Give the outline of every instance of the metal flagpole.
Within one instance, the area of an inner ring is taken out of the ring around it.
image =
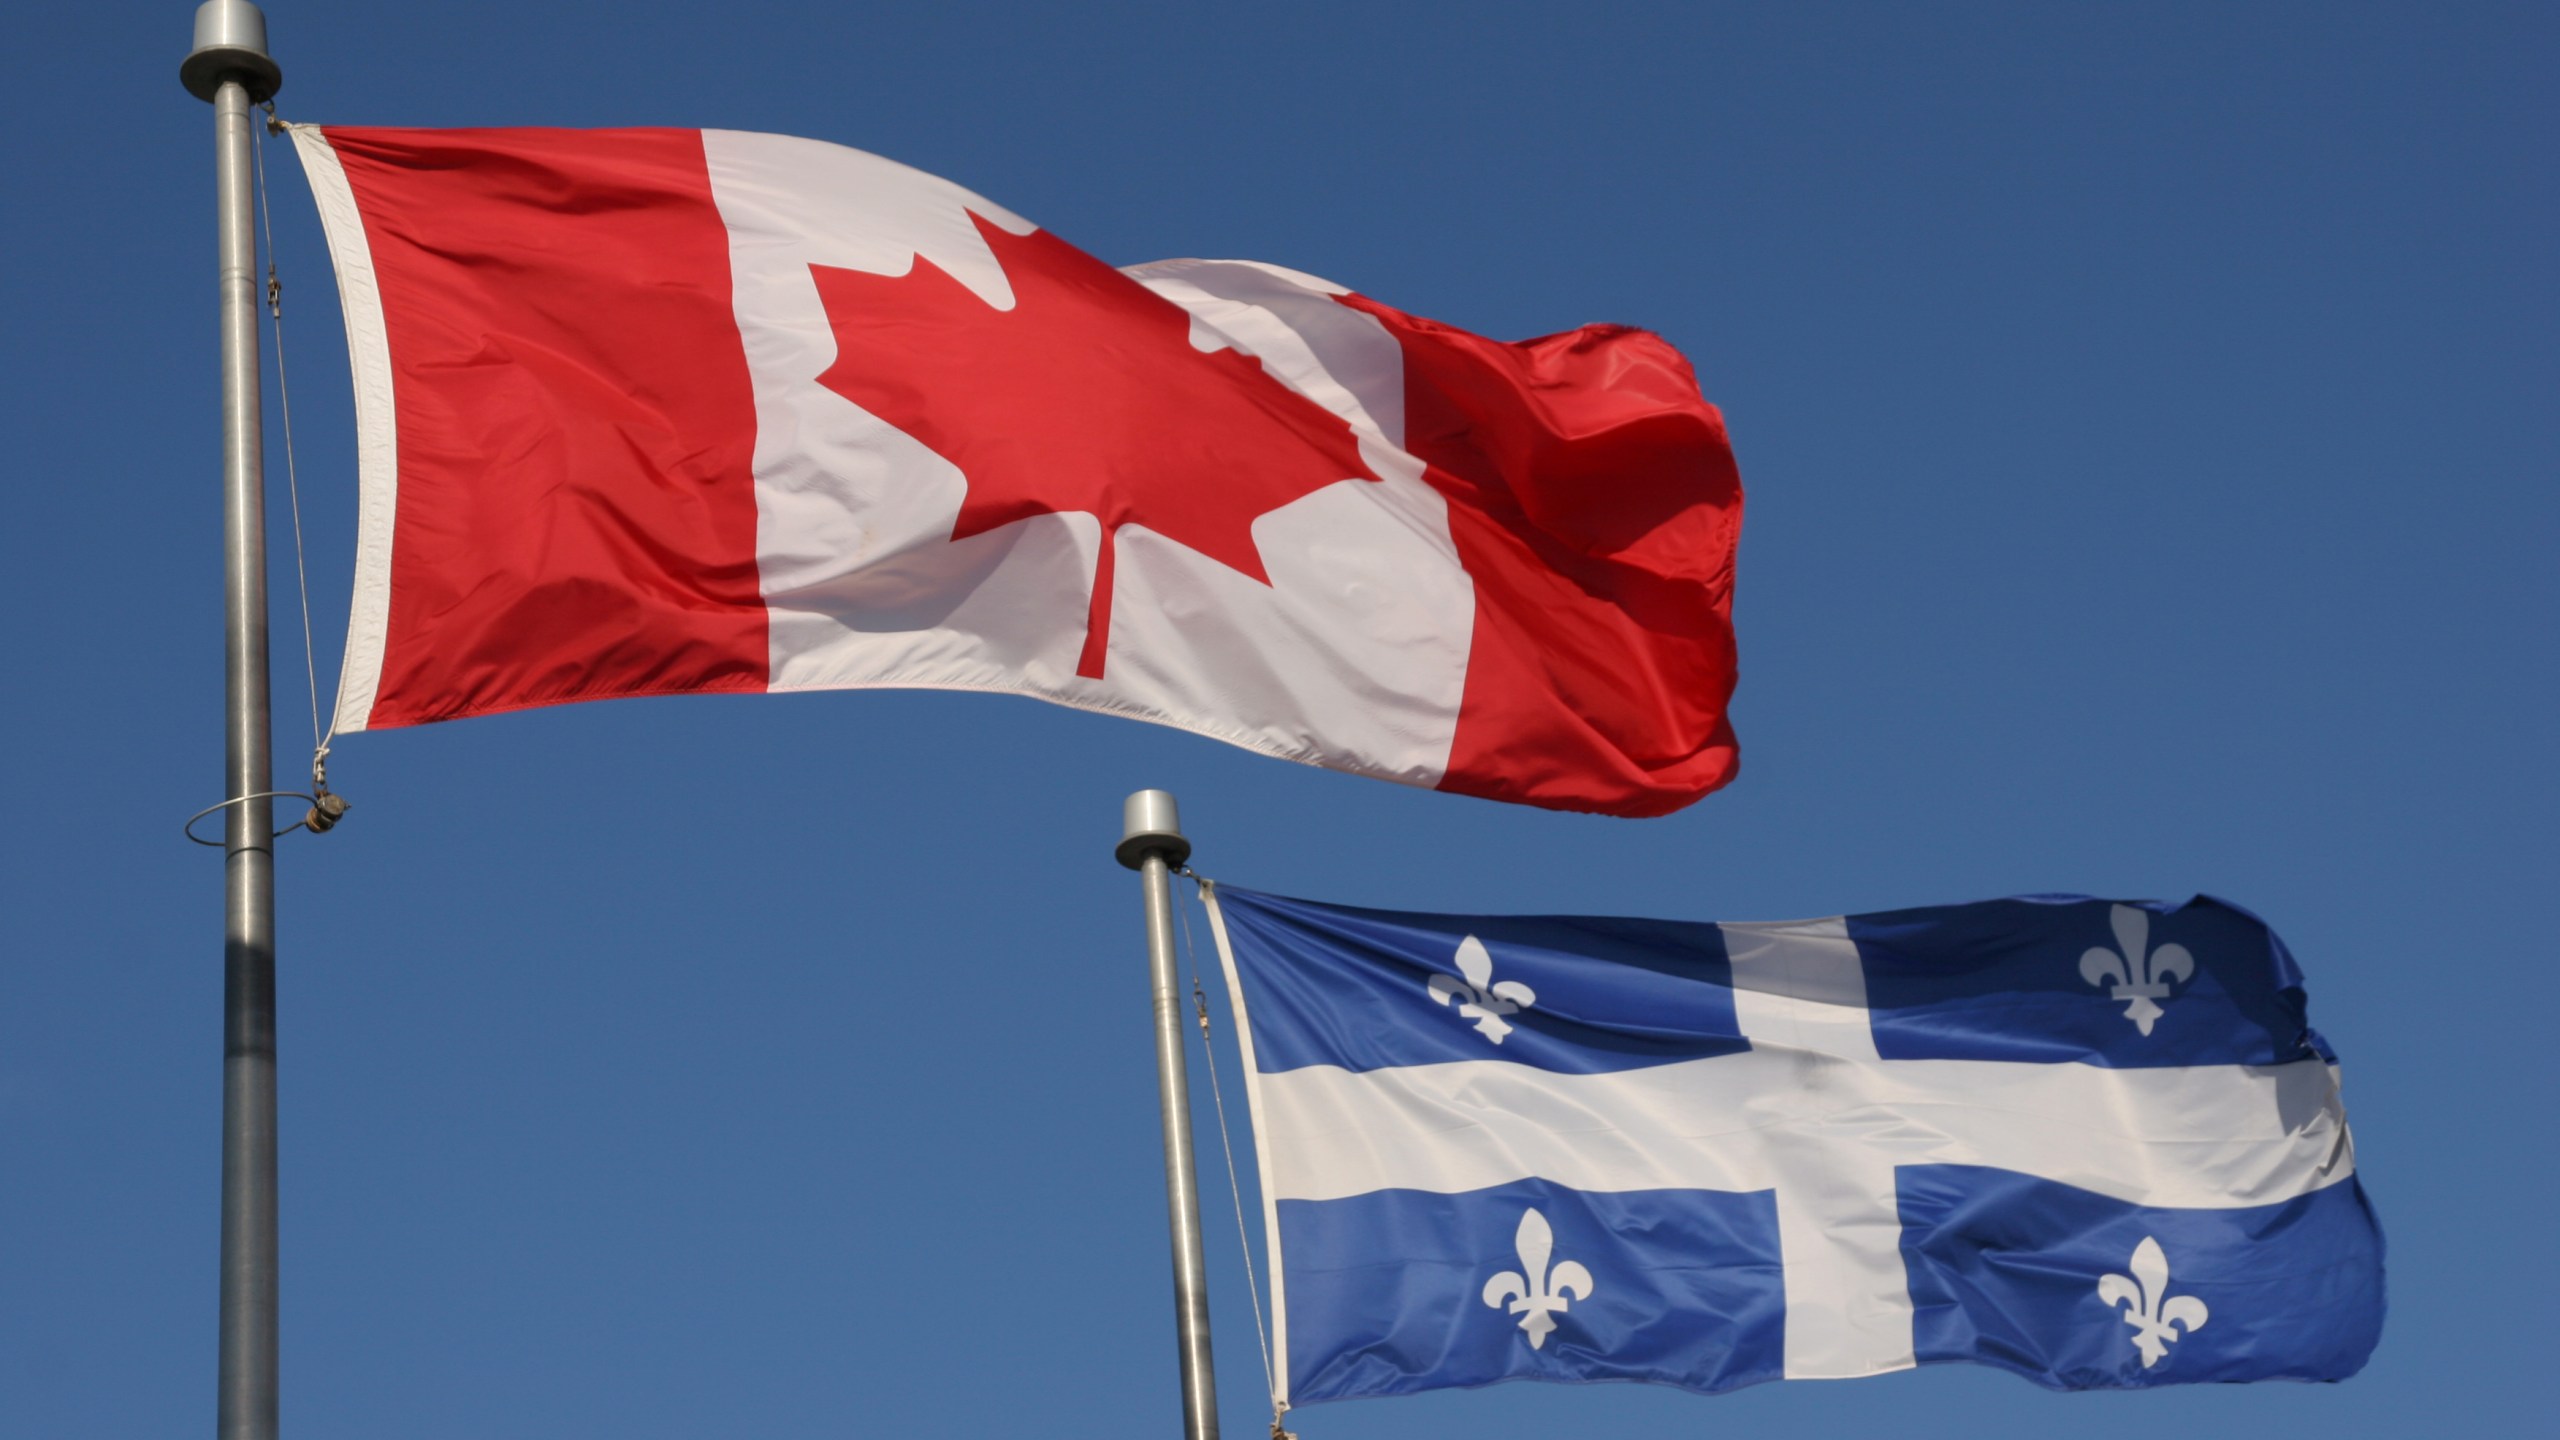
[[[180,67],[184,87],[215,107],[218,287],[222,379],[226,670],[226,799],[225,1051],[223,1101],[217,1433],[221,1440],[274,1440],[279,1424],[277,1169],[274,1013],[273,846],[261,420],[252,193],[255,136],[251,109],[280,88],[280,70],[267,53],[264,16],[249,0],[208,0],[195,11],[194,48]]]
[[[1167,1192],[1170,1217],[1180,1375],[1186,1440],[1218,1440],[1218,1425],[1205,1272],[1190,1123],[1182,1004],[1175,951],[1171,870],[1188,860],[1192,845],[1181,833],[1175,799],[1166,791],[1149,789],[1130,794],[1124,805],[1124,835],[1114,853],[1122,865],[1141,872],[1152,987]]]

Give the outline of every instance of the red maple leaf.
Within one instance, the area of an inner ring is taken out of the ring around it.
[[[1345,478],[1372,479],[1347,422],[1270,376],[1258,360],[1234,349],[1202,352],[1189,343],[1190,313],[1043,230],[1018,237],[972,213],[971,218],[1003,269],[1015,295],[1012,310],[997,310],[921,255],[904,277],[812,265],[813,278],[838,344],[838,359],[818,382],[927,446],[962,472],[968,491],[950,536],[955,541],[1040,514],[1089,512],[1101,523],[1102,543],[1077,673],[1099,678],[1106,653],[1117,529],[1139,524],[1267,585],[1269,578],[1249,530],[1256,517]]]

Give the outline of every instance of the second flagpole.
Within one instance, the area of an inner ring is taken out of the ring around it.
[[[1114,853],[1119,862],[1141,874],[1151,982],[1171,1239],[1182,1402],[1186,1440],[1216,1440],[1219,1434],[1202,1238],[1192,1144],[1183,1015],[1173,932],[1172,870],[1188,861],[1192,846],[1181,831],[1175,800],[1167,791],[1149,789],[1130,794],[1124,805],[1124,834]]]

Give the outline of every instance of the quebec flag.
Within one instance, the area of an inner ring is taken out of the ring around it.
[[[2301,975],[2278,937],[2248,912],[2205,897],[2177,906],[2048,896],[1775,924],[1409,914],[1319,904],[1203,883],[1236,1008],[1265,1197],[1280,1402],[1295,1404],[1523,1379],[1652,1381],[1712,1393],[1772,1379],[1855,1377],[1956,1360],[1999,1366],[2055,1389],[2349,1377],[2377,1344],[2384,1311],[2382,1236],[2356,1177],[2334,1056],[2308,1024]]]

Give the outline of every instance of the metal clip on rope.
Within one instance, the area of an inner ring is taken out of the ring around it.
[[[302,827],[316,834],[327,832],[341,821],[351,805],[344,797],[322,789],[316,796],[313,805],[301,823]]]
[[[328,784],[326,765],[328,749],[325,743],[312,756],[312,773],[314,792],[312,808],[307,812],[301,825],[315,834],[326,833],[342,820],[352,804],[346,798],[331,791]]]

